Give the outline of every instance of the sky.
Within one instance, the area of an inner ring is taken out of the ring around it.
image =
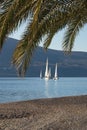
[[[74,51],[79,51],[84,52],[82,51],[87,52],[87,25],[85,25],[84,28],[81,29],[75,40],[73,49],[71,50]],[[62,43],[64,35],[65,30],[63,30],[61,31],[55,35],[53,39],[49,48],[57,50],[63,50],[62,47]],[[19,28],[12,34],[9,36],[11,37],[15,39],[16,39],[20,40],[22,36],[24,31],[26,28],[27,22],[23,23],[20,27],[21,28]],[[41,47],[43,42],[40,44]]]

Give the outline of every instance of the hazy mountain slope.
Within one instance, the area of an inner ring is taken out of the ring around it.
[[[66,77],[70,77],[68,76],[73,77],[71,76],[77,77],[75,76],[80,77],[86,77],[87,75],[87,53],[85,52],[74,52],[70,55],[66,56],[62,51],[59,51],[48,49],[47,53],[43,48],[40,47],[34,52],[30,67],[29,68],[26,74],[26,76],[39,76],[40,71],[42,68],[43,74],[44,76],[45,66],[46,59],[48,56],[49,61],[49,65],[52,69],[52,76],[54,73],[54,69],[56,61],[58,64],[58,72],[59,76]],[[12,39],[13,38],[8,38],[4,43],[4,45],[2,51],[0,53],[0,77],[6,77],[13,76],[17,76],[15,68],[14,69],[11,65],[11,58],[13,51],[15,48],[17,44],[18,40]]]

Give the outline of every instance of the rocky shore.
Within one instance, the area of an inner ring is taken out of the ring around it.
[[[19,102],[11,103],[0,104],[0,130],[87,130],[87,96],[76,96],[74,97],[67,97],[59,98],[43,99],[28,101]]]

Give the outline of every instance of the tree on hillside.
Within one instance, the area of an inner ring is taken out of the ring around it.
[[[44,36],[45,36],[44,44],[43,45],[46,50],[49,46],[51,42],[54,35],[58,32],[64,28],[66,28],[66,33],[65,31],[64,39],[62,44],[64,51],[68,51],[70,52],[72,50],[75,38],[79,31],[87,22],[87,0],[1,0],[0,3],[0,48],[2,48],[3,44],[5,38],[18,27],[20,26],[22,22],[27,20],[28,22],[27,29],[26,29],[22,38],[19,42],[14,52],[13,57],[13,63],[19,72],[24,75],[25,73],[31,58],[34,51],[37,47]]]

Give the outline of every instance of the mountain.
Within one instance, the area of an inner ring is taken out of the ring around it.
[[[54,72],[55,64],[58,63],[58,71],[59,77],[87,77],[87,52],[73,52],[69,55],[66,55],[62,52],[64,51],[60,51],[49,49],[46,51],[42,48],[40,47],[39,46],[33,54],[32,58],[31,63],[27,71],[26,76],[33,77],[38,77],[41,69],[44,75],[46,59],[48,56],[49,62],[49,66],[50,66],[52,71],[52,75],[54,75]],[[0,53],[0,77],[13,77],[17,76],[16,70],[11,64],[11,60],[13,52],[18,42],[18,40],[10,38],[7,38],[4,43],[4,45]]]

